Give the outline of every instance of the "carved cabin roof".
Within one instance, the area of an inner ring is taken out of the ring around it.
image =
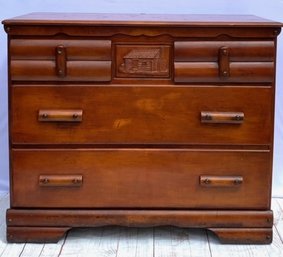
[[[160,49],[135,49],[131,51],[126,55],[125,54],[124,59],[141,59],[139,58],[146,59],[153,59],[160,58]]]

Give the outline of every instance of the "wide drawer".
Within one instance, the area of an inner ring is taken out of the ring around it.
[[[177,41],[174,45],[174,78],[175,82],[183,82],[192,83],[196,82],[200,83],[215,82],[251,83],[259,82],[263,83],[272,82],[274,79],[274,69],[275,49],[273,41]]]
[[[205,87],[149,86],[145,87],[117,86],[42,86],[15,86],[11,87],[12,93],[11,132],[13,144],[150,144],[219,144],[223,145],[236,144],[270,144],[272,136],[272,89],[267,87]]]
[[[16,81],[111,81],[111,40],[74,40],[52,39],[53,40],[35,39],[26,40],[18,39],[13,39],[10,43],[11,61],[10,70],[11,80]]]
[[[12,207],[65,208],[175,208],[260,209],[269,209],[271,174],[271,157],[269,152],[219,150],[215,151],[203,150],[167,149],[130,149],[66,150],[14,150],[12,152]]]

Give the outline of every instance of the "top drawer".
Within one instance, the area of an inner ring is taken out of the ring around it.
[[[21,80],[32,81],[30,80],[41,81],[56,81],[60,80],[67,81],[111,81],[111,40],[49,40],[33,39],[29,40],[23,39],[14,39],[10,41],[11,65],[11,79],[15,81]]]
[[[259,82],[272,82],[274,78],[274,62],[275,50],[273,41],[191,41],[180,41],[174,43],[174,60],[175,82]]]

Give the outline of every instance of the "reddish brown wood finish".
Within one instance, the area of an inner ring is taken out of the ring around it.
[[[221,27],[225,26],[230,27],[248,27],[246,26],[263,28],[268,27],[281,27],[281,23],[269,20],[259,17],[251,15],[218,15],[196,14],[138,14],[88,13],[32,13],[16,17],[2,21],[6,25],[69,25],[86,26],[95,25],[102,26],[100,25],[120,26],[124,25],[131,26],[146,26],[150,27],[155,26],[176,27],[180,26],[191,27]]]
[[[85,39],[81,40],[71,39],[72,40],[64,39],[35,39],[33,38],[28,41],[24,39],[12,39],[10,42],[10,51],[12,60],[54,60],[55,56],[54,50],[58,46],[63,46],[67,51],[67,56],[69,61],[81,60],[92,61],[111,61],[111,40],[93,40]]]
[[[11,79],[16,81],[21,80],[26,80],[30,81],[35,80],[43,81],[50,80],[68,81],[72,80],[95,81],[111,81],[111,40],[76,40],[56,39],[46,40],[32,39],[28,41],[20,39],[14,39],[10,41],[11,61]]]
[[[258,209],[265,210],[269,208],[270,201],[269,188],[264,186],[271,182],[270,174],[266,172],[270,165],[270,153],[266,152],[224,151],[212,151],[208,150],[196,151],[187,150],[153,149],[146,150],[138,149],[128,149],[72,150],[49,150],[13,150],[12,156],[13,160],[12,207],[27,207],[47,208],[51,206],[55,208],[158,208],[232,209]],[[40,187],[37,182],[40,175],[55,175],[69,175],[81,174],[84,179],[83,186],[78,188],[60,188],[52,189]],[[198,183],[201,175],[220,176],[242,176],[244,180],[242,186],[221,188],[204,188]],[[163,184],[156,185],[159,180]]]
[[[73,227],[92,227],[110,225],[116,225],[142,227],[168,225],[207,228],[215,233],[219,238],[222,243],[271,243],[272,239],[272,231],[273,217],[271,211],[183,211],[165,210],[161,211],[127,210],[81,210],[77,211],[73,210],[64,211],[60,210],[15,210],[11,209],[7,211],[7,240],[10,242],[20,242],[24,241],[39,242],[52,242],[57,240],[65,234],[70,228],[65,226],[72,224]],[[226,228],[222,228],[224,219]]]
[[[58,77],[65,77],[66,75],[66,69],[67,71],[66,62],[67,62],[66,49],[64,45],[60,45],[56,47],[55,55],[56,61],[56,72]]]
[[[54,243],[58,242],[69,229],[72,229],[69,227],[41,227],[43,226],[37,227],[16,227],[8,226],[7,229],[7,242],[16,243],[26,242],[37,243],[43,243],[41,242],[50,243]]]
[[[129,78],[133,77],[138,78],[169,78],[170,74],[170,45],[163,44],[161,45],[147,45],[146,43],[137,45],[137,44],[128,45],[122,44],[117,44],[115,49],[116,53],[116,71],[115,76],[122,78]]]
[[[194,85],[182,86],[144,86],[140,85],[122,86],[114,85],[110,86],[100,85],[95,86],[79,85],[68,85],[63,86],[55,85],[28,85],[16,85],[11,88],[11,100],[13,105],[12,114],[12,144],[60,144],[64,143],[81,144],[152,144],[156,145],[163,144],[189,144],[193,145],[206,144],[231,145],[248,144],[270,144],[272,135],[272,101],[273,93],[270,87],[251,86],[235,87],[217,87],[205,86],[199,87]],[[37,114],[40,109],[53,109],[57,110],[78,109],[83,110],[83,120],[79,123],[58,123],[38,122]],[[201,121],[201,112],[239,112],[244,113],[245,117],[243,124],[206,124]]]
[[[232,41],[192,41],[178,41],[174,43],[174,60],[178,62],[218,62],[218,52],[220,48],[224,47],[229,48],[229,58],[231,62],[244,62],[242,61],[251,62],[273,62],[275,58],[274,54],[274,43],[272,40],[260,41],[238,41],[240,40]]]
[[[24,242],[31,243],[56,243],[72,228],[68,227],[17,227],[7,226],[7,242],[14,243],[20,243]],[[273,236],[272,228],[207,228],[212,232],[217,235],[221,243],[226,244],[271,244]],[[130,224],[130,226],[135,226],[134,224]],[[114,224],[120,223],[115,221]],[[168,224],[168,220],[167,222],[164,224]]]
[[[58,75],[55,62],[51,60],[12,60],[10,68],[11,74],[11,79],[15,81],[80,81],[90,81],[94,82],[99,81],[104,81],[106,82],[111,80],[111,61],[67,61],[66,67],[65,76]]]
[[[228,244],[252,244],[270,244],[272,241],[273,236],[272,229],[273,228],[208,228],[217,235],[221,243]]]
[[[195,42],[180,41],[175,43],[174,51],[174,57],[175,81],[178,82],[234,82],[273,82],[274,56],[274,41],[268,41],[251,42],[239,41],[232,42],[228,41],[204,42],[199,41]]]
[[[222,228],[225,220],[225,225],[229,228],[247,227],[252,228],[271,228],[273,224],[273,215],[272,211],[244,211],[234,210],[230,211],[214,210],[126,210],[92,210],[52,210],[38,209],[34,210],[26,209],[7,209],[7,225],[13,227],[30,226],[35,227],[39,226],[48,227],[69,226],[70,223],[74,227],[91,227],[111,225],[132,226],[140,227],[168,225],[168,224],[181,227]]]
[[[236,62],[230,63],[230,67],[229,76],[219,76],[219,72],[220,72],[218,63],[210,62],[175,62],[174,66],[175,78],[175,82],[192,83],[210,83],[221,83],[219,82],[225,83],[229,82],[234,83],[241,83],[272,82],[274,78],[274,62]]]
[[[283,24],[252,16],[192,15],[96,14],[67,14],[35,13],[3,21],[4,27],[9,36],[9,90],[11,169],[11,208],[7,213],[7,241],[12,242],[55,242],[73,227],[112,225],[139,226],[169,225],[207,228],[216,233],[223,243],[270,243],[272,239],[272,213],[270,209],[273,139],[273,126],[276,54],[276,39]]]

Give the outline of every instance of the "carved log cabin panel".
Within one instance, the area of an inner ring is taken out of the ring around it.
[[[165,78],[169,78],[170,74],[170,68],[169,64],[170,58],[170,45],[148,45],[144,44],[142,45],[116,45],[116,77],[125,78],[129,77],[136,78]]]

